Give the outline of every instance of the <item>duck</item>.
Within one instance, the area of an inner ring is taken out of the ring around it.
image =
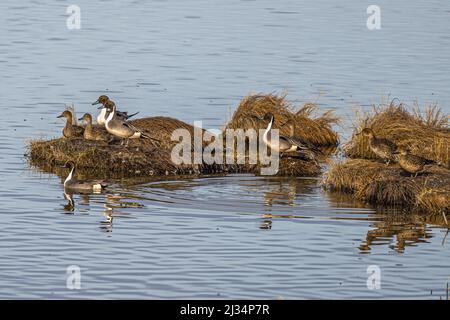
[[[96,101],[91,104],[94,105],[101,104],[103,105],[98,108],[101,109],[100,113],[97,117],[97,124],[104,126],[105,126],[106,120],[108,116],[108,112],[105,106],[105,104],[109,101],[110,101],[109,97],[105,95],[101,95]],[[132,117],[139,113],[139,112],[130,115],[129,116],[127,112],[116,111],[116,113],[117,117],[123,120],[127,120]]]
[[[423,172],[426,165],[439,165],[439,163],[435,161],[427,159],[417,155],[411,154],[407,148],[399,148],[398,163],[402,169],[408,173],[412,176],[417,177],[418,174]]]
[[[314,146],[308,142],[301,138],[293,136],[293,127],[290,126],[291,136],[279,135],[278,151],[281,157],[285,152],[294,152],[308,156],[310,159],[315,160],[314,152],[319,153],[321,152]],[[275,119],[274,115],[271,113],[267,113],[259,120],[269,121],[267,126],[263,135],[263,142],[274,151],[276,146],[272,143],[271,134],[270,130],[272,129]]]
[[[109,113],[105,123],[106,130],[111,134],[115,136],[123,139],[127,139],[127,146],[130,139],[151,139],[156,141],[160,141],[153,138],[148,135],[141,130],[135,127],[129,123],[123,120],[116,115],[116,107],[115,103],[111,100],[110,100],[105,103],[105,107]]]
[[[381,138],[377,138],[371,128],[365,128],[360,132],[355,135],[361,135],[368,138],[369,143],[369,147],[373,153],[374,153],[385,161],[386,165],[389,165],[390,161],[394,160],[398,154],[398,149],[397,145],[393,142],[387,139]]]
[[[63,167],[70,169],[70,173],[66,178],[64,182],[64,187],[65,193],[69,192],[82,193],[99,193],[108,186],[106,185],[103,180],[76,180],[74,177],[76,169],[76,164],[72,161],[67,161]]]
[[[94,126],[92,123],[92,117],[89,113],[85,113],[80,119],[77,120],[81,121],[85,121],[86,125],[85,129],[84,130],[84,139],[88,140],[101,141],[111,141],[112,137],[106,130],[106,129],[100,126]]]
[[[67,138],[74,138],[83,137],[84,132],[84,128],[80,126],[76,125],[73,124],[73,114],[69,110],[65,110],[64,112],[60,114],[57,118],[66,118],[66,124],[62,132],[63,132],[63,136]]]

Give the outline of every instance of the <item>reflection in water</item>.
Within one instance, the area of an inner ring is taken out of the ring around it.
[[[270,219],[262,219],[259,228],[265,230],[270,230],[272,227],[272,220]]]
[[[433,235],[428,225],[445,226],[444,217],[406,214],[403,210],[396,208],[375,211],[365,204],[357,201],[342,193],[326,192],[321,189],[319,180],[312,178],[300,178],[256,177],[249,175],[237,175],[229,177],[212,177],[196,179],[156,181],[138,183],[134,180],[120,181],[124,187],[110,194],[102,194],[103,200],[95,200],[102,202],[105,209],[101,214],[106,218],[100,222],[100,230],[107,232],[112,232],[114,217],[128,217],[132,214],[123,210],[145,208],[145,201],[150,205],[161,204],[174,206],[186,211],[195,209],[204,210],[214,204],[212,209],[231,213],[238,212],[245,214],[264,211],[260,216],[259,229],[271,230],[274,222],[279,219],[295,221],[302,219],[369,221],[367,234],[362,236],[361,243],[358,247],[361,253],[370,253],[374,246],[385,246],[400,253],[404,252],[406,247],[426,243]],[[75,203],[72,194],[63,193],[68,202],[63,208],[73,214],[75,208]],[[80,196],[80,204],[89,205],[91,200],[89,195],[84,194]],[[324,197],[327,203],[324,207]]]
[[[432,234],[427,229],[426,223],[417,223],[406,221],[410,219],[401,218],[397,221],[388,220],[376,222],[370,225],[373,229],[368,231],[367,234],[366,239],[359,247],[362,253],[366,253],[370,251],[372,246],[379,245],[386,245],[390,248],[400,253],[404,251],[406,246],[413,246],[422,243],[426,243],[428,238],[432,238]]]
[[[148,259],[156,262],[157,273],[164,277],[166,272],[171,273],[187,264],[186,268],[194,273],[204,269],[214,273],[214,265],[223,263],[223,259],[242,262],[243,252],[251,252],[249,262],[253,267],[263,265],[271,274],[296,279],[291,282],[310,281],[318,277],[324,281],[329,280],[323,272],[316,269],[339,262],[339,268],[351,270],[356,274],[371,264],[366,259],[376,259],[377,264],[384,264],[378,259],[393,259],[395,265],[402,266],[405,262],[394,256],[414,255],[413,246],[436,246],[437,229],[443,231],[437,252],[446,246],[446,229],[440,229],[445,223],[442,216],[427,216],[413,215],[400,209],[374,209],[343,194],[326,192],[317,178],[295,178],[257,177],[249,175],[233,175],[226,177],[214,177],[142,182],[118,180],[103,194],[81,195],[64,194],[65,202],[64,210],[74,214],[73,219],[80,219],[80,212],[85,222],[86,216],[95,216],[96,229],[112,240],[121,239],[126,249],[129,243],[142,249],[123,251],[138,253],[144,269],[148,267]],[[308,277],[296,272],[304,265],[313,265]],[[354,253],[361,253],[358,257],[359,264],[355,265]],[[330,275],[330,279],[341,277],[338,272]],[[342,257],[354,257],[344,263]],[[192,260],[186,259],[187,252],[193,256]],[[218,277],[226,278],[226,274],[218,273]],[[283,266],[281,271],[277,266],[281,261]],[[283,248],[272,244],[283,243]],[[238,278],[241,271],[232,275]],[[402,255],[391,255],[392,251]],[[435,292],[442,290],[435,286]],[[298,256],[303,257],[300,264]],[[135,262],[134,253],[131,260]],[[139,220],[138,224],[131,219]],[[210,260],[212,254],[215,258]]]
[[[75,205],[72,193],[68,193],[64,192],[64,197],[67,201],[68,199],[68,203],[63,206],[65,211],[72,213],[73,213],[74,209],[75,209]]]
[[[229,212],[240,212],[244,214],[263,211],[258,229],[271,230],[274,222],[279,219],[295,221],[302,219],[370,221],[366,235],[361,235],[361,243],[359,247],[361,253],[370,253],[373,246],[385,246],[400,253],[405,251],[406,247],[429,242],[426,240],[432,237],[432,233],[427,226],[430,224],[440,226],[446,225],[442,217],[405,214],[403,210],[396,208],[379,210],[375,211],[366,204],[355,200],[349,196],[341,193],[325,192],[320,186],[320,180],[313,178],[256,177],[249,175],[238,175],[226,177],[212,177],[196,179],[156,181],[141,184],[125,182],[127,192],[105,195],[105,215],[108,219],[102,223],[110,225],[108,231],[112,230],[112,219],[116,216],[125,214],[116,210],[126,208],[144,208],[142,202],[159,203],[178,207],[188,211],[194,209],[204,210],[214,204],[213,210]],[[324,206],[324,197],[328,204]],[[340,230],[335,230],[338,235]],[[233,206],[228,205],[233,202]]]
[[[131,214],[124,212],[118,210],[121,208],[144,208],[143,204],[133,201],[121,195],[107,194],[97,194],[94,196],[102,196],[104,203],[103,202],[104,210],[101,214],[106,218],[100,221],[100,229],[105,232],[112,232],[113,222],[113,217],[129,217]],[[68,202],[63,205],[64,211],[71,214],[75,214],[76,202],[74,198],[74,193],[63,192],[64,197]],[[89,194],[77,194],[79,204],[86,206],[90,205],[91,199]],[[97,202],[99,199],[96,199]]]
[[[107,219],[100,221],[100,227],[99,227],[102,231],[107,232],[107,233],[112,232],[113,224],[113,209],[111,208],[106,207],[106,209],[103,213],[103,216]]]

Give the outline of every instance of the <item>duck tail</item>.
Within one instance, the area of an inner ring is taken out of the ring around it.
[[[426,162],[426,164],[432,165],[436,165],[439,166],[444,167],[444,165],[441,161],[435,160],[431,160],[427,159]]]
[[[161,141],[157,139],[152,137],[146,133],[145,132],[141,132],[141,138],[146,139],[152,140],[157,142],[161,142]]]
[[[127,115],[126,118],[128,119],[140,113],[138,112],[140,111],[137,112],[130,115]]]

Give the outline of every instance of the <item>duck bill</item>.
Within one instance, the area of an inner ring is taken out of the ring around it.
[[[105,107],[102,105],[97,108],[98,109],[103,109]]]
[[[94,105],[100,104],[100,101],[98,100],[94,102],[91,104]]]
[[[57,116],[57,118],[62,118],[63,117],[62,113],[61,115]]]

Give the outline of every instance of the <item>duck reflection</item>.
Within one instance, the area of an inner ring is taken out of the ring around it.
[[[414,246],[420,243],[426,243],[428,239],[432,237],[432,235],[427,228],[426,223],[418,223],[411,221],[406,221],[402,220],[394,221],[385,220],[372,223],[371,225],[372,229],[367,232],[366,239],[359,247],[361,253],[367,253],[375,246],[385,245],[399,253],[403,253],[407,246]]]
[[[113,209],[109,207],[108,208],[106,204],[105,205],[106,210],[102,213],[105,218],[105,219],[100,221],[100,230],[107,233],[111,233],[113,230]]]
[[[281,205],[294,206],[296,205],[296,199],[298,202],[303,194],[305,196],[313,193],[313,189],[317,188],[317,179],[291,179],[275,178],[269,179],[269,178],[264,180],[267,184],[267,190],[263,192],[264,198],[264,204],[267,206],[272,206],[277,204]]]
[[[73,213],[75,208],[75,202],[74,204],[73,194],[71,193],[64,192],[63,194],[65,199],[69,202],[63,206],[64,210],[65,211],[69,213]]]
[[[108,194],[104,194],[104,200],[100,200],[100,202],[104,202],[103,204],[104,208],[102,215],[103,219],[99,222],[100,224],[99,229],[104,232],[110,233],[113,229],[113,223],[114,217],[128,217],[131,215],[129,213],[121,212],[120,209],[123,208],[143,208],[144,206],[138,202],[132,201],[126,197],[119,195]],[[79,203],[86,206],[90,204],[91,200],[90,195],[86,194],[76,194],[64,191],[63,195],[65,200],[68,202],[63,205],[64,211],[69,214],[75,214],[76,210],[76,202],[74,196],[79,197]],[[96,199],[93,201],[97,203],[99,202],[97,198],[102,197],[102,195],[95,195]]]

